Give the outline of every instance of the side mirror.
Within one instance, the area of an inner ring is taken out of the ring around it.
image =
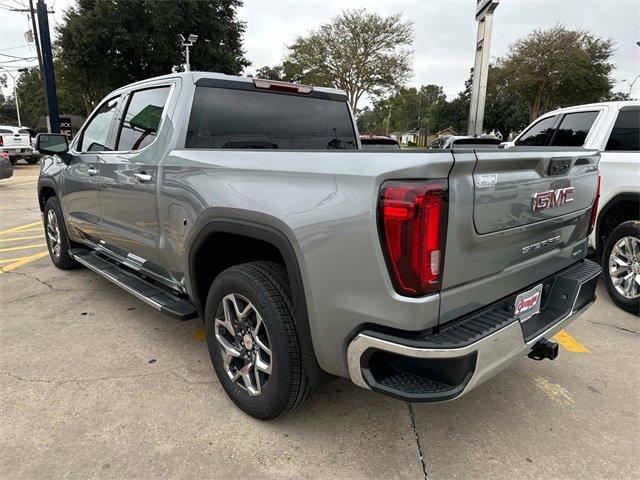
[[[68,141],[66,136],[62,134],[38,134],[36,138],[36,150],[42,154],[53,155],[59,155],[68,152]]]

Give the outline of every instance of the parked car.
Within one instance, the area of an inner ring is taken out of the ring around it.
[[[601,154],[600,168],[600,197],[595,228],[590,237],[590,242],[605,272],[605,285],[612,300],[620,307],[636,315],[640,314],[640,101],[621,101],[582,105],[555,110],[540,117],[511,142],[504,143],[504,147],[521,146],[541,147],[545,146],[580,147],[599,150]]]
[[[292,410],[307,400],[322,380],[336,376],[350,378],[356,385],[408,401],[440,401],[459,397],[523,356],[555,359],[559,346],[549,340],[593,303],[600,266],[584,258],[597,189],[599,152],[563,149],[561,158],[581,167],[550,176],[560,152],[544,150],[358,151],[358,133],[344,91],[210,73],[188,72],[144,80],[112,92],[101,102],[69,145],[64,135],[40,134],[36,146],[44,155],[37,187],[51,260],[62,270],[84,265],[159,310],[180,319],[202,317],[211,360],[222,387],[236,405],[257,418],[268,419]],[[479,192],[501,191],[499,198],[488,204],[477,201]]]
[[[12,177],[13,173],[13,166],[10,160],[8,153],[0,150],[0,180]]]
[[[35,163],[39,159],[39,155],[33,148],[31,142],[31,137],[29,129],[23,127],[5,126],[0,126],[0,151],[6,152],[10,157],[12,165],[15,165],[19,159],[23,158],[29,163]]]
[[[451,149],[455,147],[476,148],[497,148],[502,142],[499,138],[488,135],[484,135],[480,136],[442,136],[433,141],[427,148],[430,149]]]
[[[401,148],[398,142],[393,138],[388,136],[372,135],[360,135],[360,141],[362,150],[400,150]]]

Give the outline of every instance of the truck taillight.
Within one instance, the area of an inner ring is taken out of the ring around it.
[[[589,230],[587,235],[590,235],[593,230],[594,230],[596,221],[598,208],[599,204],[600,194],[600,188],[601,178],[598,174],[597,185],[597,189],[596,194],[592,208],[591,213],[590,225]]]
[[[380,233],[387,262],[394,286],[398,293],[410,296],[418,296],[439,291],[441,286],[447,218],[447,193],[448,185],[446,180],[433,180],[429,181],[390,181],[383,184],[378,208]]]

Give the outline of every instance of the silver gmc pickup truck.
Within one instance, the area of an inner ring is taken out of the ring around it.
[[[520,358],[555,359],[559,347],[549,339],[593,303],[600,267],[584,258],[598,200],[598,152],[579,149],[458,149],[435,151],[361,151],[359,137],[344,91],[218,74],[189,72],[150,79],[115,90],[101,102],[69,145],[64,135],[39,134],[36,147],[44,156],[37,190],[52,261],[58,268],[88,267],[160,311],[180,319],[203,318],[213,368],[227,394],[242,410],[259,419],[270,419],[301,406],[323,380],[341,375],[362,387],[408,401],[431,402],[457,398]]]

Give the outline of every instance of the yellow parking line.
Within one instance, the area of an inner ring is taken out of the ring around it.
[[[571,335],[565,330],[562,330],[556,334],[554,338],[563,348],[570,352],[590,353],[590,350]]]
[[[46,243],[42,243],[38,244],[34,244],[21,246],[11,247],[0,249],[0,252],[4,252],[21,250],[46,246]]]
[[[46,249],[45,251],[32,255],[24,257],[10,264],[0,268],[0,273],[8,272],[17,268],[21,266],[25,265],[41,258],[48,255],[48,251]]]
[[[30,185],[34,185],[37,183],[36,182],[29,180],[24,180],[22,181],[18,181],[11,183],[4,183],[0,184],[0,185],[5,186],[19,186]]]
[[[4,230],[0,230],[0,235],[3,235],[16,232],[29,231],[26,229],[28,229],[37,225],[42,225],[42,221],[39,220],[39,221],[11,228]]]
[[[201,325],[196,331],[193,335],[193,339],[198,342],[202,342],[206,340],[206,334],[205,330],[204,325]]]
[[[41,235],[33,235],[31,236],[17,237],[13,237],[4,239],[0,239],[0,243],[17,241],[22,240],[34,239],[39,238],[43,238],[43,236]]]

